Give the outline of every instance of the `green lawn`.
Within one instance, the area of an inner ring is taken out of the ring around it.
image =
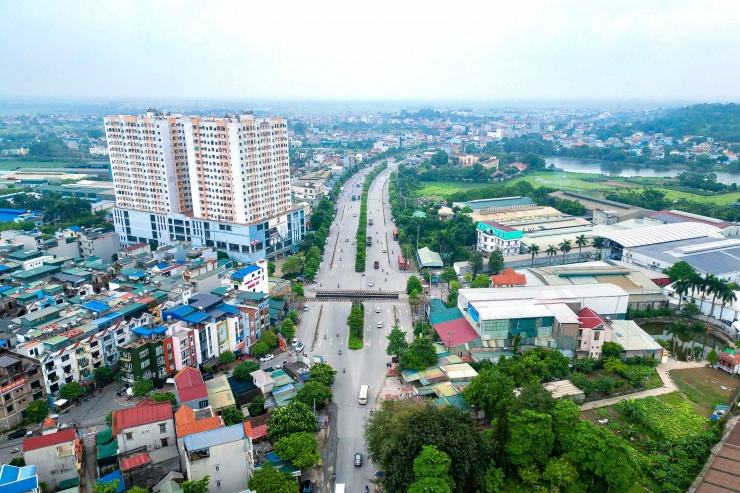
[[[79,166],[81,163],[65,161],[29,161],[7,160],[0,160],[0,170],[10,171],[18,169],[50,168],[52,169],[57,168],[68,168],[72,166]],[[90,161],[83,164],[97,165],[106,164],[109,162],[101,161]]]
[[[439,196],[443,197],[459,191],[463,191],[489,186],[493,184],[486,183],[454,182],[421,182],[423,186],[421,189],[415,191],[416,196],[420,197]]]

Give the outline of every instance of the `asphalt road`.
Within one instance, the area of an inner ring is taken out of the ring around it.
[[[335,424],[338,438],[336,451],[332,456],[332,467],[337,475],[337,483],[346,483],[347,491],[362,492],[366,485],[371,485],[375,469],[366,456],[363,434],[364,421],[376,407],[377,398],[385,383],[386,365],[392,359],[386,353],[388,342],[386,338],[397,318],[402,329],[407,330],[410,341],[412,336],[410,307],[404,299],[391,302],[365,302],[364,349],[356,351],[348,350],[348,328],[346,321],[350,311],[350,302],[308,302],[309,311],[300,311],[302,317],[297,329],[297,337],[305,343],[304,353],[309,358],[319,354],[338,371],[333,390],[338,416]],[[374,226],[368,226],[368,234],[373,235],[373,245],[367,248],[367,268],[365,276],[354,271],[355,247],[354,242],[359,220],[360,201],[351,201],[351,194],[359,195],[367,171],[358,174],[345,184],[345,191],[337,202],[338,210],[315,284],[306,286],[309,298],[313,289],[371,290],[404,291],[408,274],[399,272],[396,259],[400,249],[392,237],[393,226],[388,200],[387,181],[396,164],[389,160],[389,168],[375,179],[368,194],[368,218],[373,218]],[[358,401],[359,390],[362,384],[369,385],[368,404],[360,405]],[[354,453],[363,453],[364,462],[361,467],[354,467]],[[288,356],[280,355],[268,365],[275,366]],[[375,270],[372,265],[377,260],[382,268]],[[382,329],[378,327],[378,321],[383,323]]]

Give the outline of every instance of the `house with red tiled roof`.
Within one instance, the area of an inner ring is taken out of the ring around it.
[[[207,387],[204,382],[200,371],[192,367],[186,366],[174,376],[175,392],[178,404],[182,406],[187,406],[193,409],[202,409],[209,406]]]
[[[144,448],[148,451],[176,445],[174,418],[170,401],[156,402],[144,398],[139,404],[131,408],[116,410],[112,411],[112,435],[117,438],[119,455],[138,449]]]
[[[591,309],[587,307],[583,307],[577,314],[579,322],[579,329],[576,344],[576,353],[577,357],[601,359],[603,343],[612,341],[613,330],[610,323]]]
[[[491,276],[492,283],[492,287],[515,286],[523,286],[527,284],[525,275],[517,273],[513,268],[509,267],[502,272]]]
[[[83,445],[81,439],[77,437],[73,429],[66,429],[54,433],[46,434],[25,439],[23,443],[23,456],[27,464],[32,464],[36,466],[36,471],[40,482],[45,482],[50,491],[69,488],[80,484],[80,473],[82,461]]]
[[[728,348],[718,354],[718,363],[717,367],[731,374],[736,374],[740,373],[740,352],[734,349]]]
[[[187,406],[181,406],[174,414],[176,430],[178,450],[180,454],[180,459],[182,470],[184,470],[185,464],[185,458],[183,452],[183,443],[182,439],[186,436],[219,428],[224,426],[223,420],[218,416],[214,412],[210,406],[203,409],[194,410]]]

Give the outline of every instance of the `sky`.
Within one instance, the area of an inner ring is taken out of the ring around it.
[[[740,3],[736,0],[674,0],[496,1],[379,0],[371,1],[295,1],[65,0],[2,0],[0,8],[0,99],[23,98],[102,100],[208,99],[221,100],[491,100],[668,100],[722,102],[740,101]]]

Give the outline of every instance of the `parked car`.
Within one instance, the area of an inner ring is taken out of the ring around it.
[[[303,310],[305,311],[309,311],[309,306],[306,304],[305,303]]]
[[[379,321],[377,324],[378,329],[379,328],[383,328],[383,321]]]
[[[298,342],[298,343],[295,348],[296,351],[299,352],[303,351],[303,350],[305,346],[303,342]]]
[[[27,429],[21,428],[10,433],[7,437],[9,439],[16,439],[25,437],[28,431]]]
[[[375,311],[376,313],[380,313],[381,311],[380,307],[378,306],[377,306]]]
[[[354,457],[354,464],[356,467],[360,467],[362,466],[363,458],[362,454],[360,453],[356,453]]]
[[[298,344],[298,342],[297,338],[293,338],[291,342],[291,346],[294,347]]]
[[[268,362],[269,361],[275,358],[274,354],[272,354],[271,353],[263,356],[259,361],[262,363]]]
[[[387,253],[387,249],[384,248],[382,252],[383,253]]]
[[[369,285],[370,287],[374,286],[374,282],[373,281],[369,281]]]
[[[345,238],[345,242],[349,242],[349,238]]]

